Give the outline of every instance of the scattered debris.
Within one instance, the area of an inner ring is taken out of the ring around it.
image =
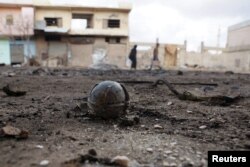
[[[49,165],[49,161],[47,160],[43,160],[38,164],[41,166],[45,166]]]
[[[150,153],[153,153],[153,149],[151,148],[147,148],[146,151]]]
[[[233,75],[235,73],[232,71],[226,71],[225,74],[228,75]]]
[[[30,58],[28,61],[28,65],[31,66],[40,66],[40,63],[35,59],[37,58]]]
[[[90,149],[88,152],[88,154],[93,156],[97,156],[97,153],[95,149]]]
[[[49,74],[49,70],[47,69],[42,68],[38,68],[32,71],[33,76],[34,75],[38,75],[42,76],[48,74]]]
[[[96,63],[98,64],[94,64],[90,66],[90,69],[103,70],[116,70],[120,68],[116,65],[112,64],[100,63]]]
[[[189,110],[187,110],[187,113],[193,113],[193,111]]]
[[[249,131],[247,132],[246,133],[246,137],[250,139],[250,131]]]
[[[35,148],[43,149],[45,147],[41,145],[36,145]]]
[[[129,126],[133,126],[139,124],[140,120],[140,118],[136,116],[132,118],[124,117],[120,118],[119,121],[119,126],[125,127]]]
[[[163,167],[169,167],[170,165],[167,161],[163,161]]]
[[[116,164],[120,166],[121,167],[128,167],[129,165],[130,159],[128,157],[124,156],[118,156],[114,157],[111,161],[111,162]]]
[[[17,74],[13,72],[9,72],[11,73],[8,73],[8,77],[12,77],[16,75]]]
[[[88,154],[82,155],[81,155],[77,158],[67,161],[63,163],[62,162],[62,167],[78,167],[83,165],[83,164],[87,165],[88,164],[96,164],[112,166],[123,167],[129,167],[129,163],[131,162],[129,158],[125,156],[117,156],[111,159],[112,158],[106,158],[98,157],[96,151],[93,149],[92,149],[88,151]]]
[[[211,86],[218,86],[218,84],[216,83],[209,83],[193,82],[172,82],[168,84],[177,85],[196,85]],[[116,81],[120,83],[133,84],[154,84],[157,82],[151,81],[139,81],[131,80],[127,81],[126,80],[122,81]],[[157,84],[157,85],[161,85],[165,83],[160,82],[158,83]]]
[[[173,153],[173,151],[168,150],[163,152],[168,155],[169,154]]]
[[[154,124],[154,129],[163,129],[163,127],[157,124],[155,126]]]
[[[167,105],[169,106],[173,104],[173,102],[168,102]]]
[[[205,125],[203,125],[198,128],[200,129],[206,129],[208,127]]]
[[[208,102],[208,105],[215,105],[226,106],[230,105],[235,102],[241,98],[239,95],[233,97],[221,95],[211,96],[198,96],[191,93],[192,92],[184,91],[183,93],[179,93],[167,80],[160,80],[162,79],[158,80],[153,84],[153,86],[157,86],[160,83],[164,83],[171,91],[176,96],[181,100],[199,101],[204,101]]]
[[[112,81],[104,81],[100,83],[95,85],[91,91],[88,100],[89,113],[94,115],[98,117],[101,117],[105,119],[113,119],[118,118],[125,115],[129,104],[129,95],[125,87],[122,85],[116,82]]]
[[[183,72],[179,70],[177,71],[177,75],[183,75]]]
[[[5,86],[4,86],[2,90],[4,91],[2,92],[4,92],[9,96],[22,96],[26,94],[26,91],[22,90],[19,90],[21,89],[15,86],[10,86],[9,84]]]
[[[19,139],[27,139],[29,134],[28,131],[24,130],[19,130],[21,129],[11,126],[8,125],[6,126],[2,128],[1,127],[0,133],[0,137],[13,137]]]

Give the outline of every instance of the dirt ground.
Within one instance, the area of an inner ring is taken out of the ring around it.
[[[42,160],[49,160],[48,166],[61,166],[64,162],[75,158],[82,154],[87,153],[89,149],[95,149],[99,156],[112,158],[118,155],[125,155],[134,162],[134,166],[150,166],[154,167],[169,166],[207,166],[207,150],[250,150],[250,74],[243,74],[189,71],[183,71],[182,75],[177,71],[164,71],[160,70],[150,71],[138,71],[116,70],[103,71],[82,69],[60,69],[20,68],[0,67],[0,89],[8,84],[15,84],[27,91],[26,95],[18,97],[7,96],[4,92],[0,90],[0,128],[4,127],[6,124],[29,131],[29,137],[23,140],[3,137],[0,138],[0,167],[16,166],[20,167],[39,166]],[[132,126],[120,126],[118,121],[109,121],[91,118],[84,116],[83,111],[76,110],[76,106],[85,103],[84,97],[88,96],[91,89],[96,83],[105,80],[122,81],[120,80],[154,81],[159,78],[166,79],[170,82],[181,83],[195,82],[210,83],[217,83],[219,86],[189,85],[173,85],[181,92],[186,90],[198,92],[204,95],[213,94],[220,94],[225,95],[240,94],[241,98],[236,102],[228,106],[213,105],[206,103],[180,100],[164,85],[153,87],[148,83],[136,84],[124,84],[130,94],[130,106],[127,113],[129,117],[139,117],[140,123]],[[81,166],[91,166],[86,163]],[[96,164],[94,166],[102,166]]]

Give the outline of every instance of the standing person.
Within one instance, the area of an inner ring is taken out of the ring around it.
[[[160,62],[158,56],[158,54],[159,50],[158,52],[159,47],[159,43],[157,41],[156,46],[153,51],[153,58],[151,63],[150,70],[152,70],[153,66],[156,66],[160,69],[162,69],[160,65]]]
[[[137,63],[137,49],[136,51],[137,45],[133,45],[135,46],[131,49],[131,51],[129,55],[129,59],[130,59],[132,63],[131,64],[131,69],[136,69]]]

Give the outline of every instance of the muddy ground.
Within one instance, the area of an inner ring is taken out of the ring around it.
[[[0,167],[16,166],[20,167],[37,166],[44,160],[49,160],[48,166],[61,166],[64,162],[75,158],[82,154],[87,153],[89,149],[95,149],[99,156],[112,158],[118,155],[124,155],[144,166],[206,166],[207,150],[249,150],[250,124],[250,75],[244,74],[205,72],[193,72],[183,71],[183,75],[177,71],[137,71],[115,70],[104,71],[81,69],[54,69],[20,68],[0,67],[0,89],[8,84],[15,84],[27,91],[26,95],[18,97],[7,96],[4,92],[0,90],[0,128],[9,125],[29,131],[29,137],[23,140],[3,137],[0,138]],[[131,101],[128,111],[130,117],[136,117],[140,118],[140,123],[132,126],[120,126],[119,121],[108,121],[86,117],[84,109],[78,111],[75,107],[85,102],[84,97],[88,96],[91,88],[97,83],[104,80],[130,80],[139,80],[154,81],[159,78],[166,79],[170,82],[186,83],[190,82],[217,83],[219,86],[189,85],[173,85],[181,92],[186,90],[199,92],[205,96],[209,94],[220,94],[225,95],[240,94],[241,98],[230,106],[223,106],[201,102],[179,100],[164,84],[153,88],[150,84],[125,84],[130,96]],[[153,127],[159,124],[158,128]]]

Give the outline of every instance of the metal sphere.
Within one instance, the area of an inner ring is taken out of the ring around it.
[[[122,116],[126,114],[126,110],[129,104],[129,95],[127,91],[123,85],[117,82],[111,81],[103,81],[93,87],[88,98],[88,103],[89,111],[90,113],[102,118],[107,119],[114,119]]]

